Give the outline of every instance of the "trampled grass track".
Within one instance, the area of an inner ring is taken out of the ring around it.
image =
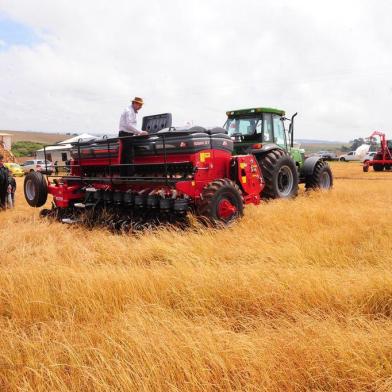
[[[244,219],[227,230],[195,229],[191,231],[162,230],[137,236],[114,235],[102,230],[87,230],[39,220],[37,211],[28,207],[23,200],[21,180],[19,184],[17,210],[0,214],[0,386],[0,390],[101,391],[112,390],[197,391],[258,390],[277,391],[311,390],[326,391],[390,391],[392,387],[392,252],[391,173],[363,173],[359,164],[334,163],[335,185],[333,192],[306,194],[302,191],[296,200],[271,202],[257,207],[247,206]]]

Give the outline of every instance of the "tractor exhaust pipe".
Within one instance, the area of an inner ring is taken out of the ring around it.
[[[298,114],[297,112],[292,115],[289,128],[290,146],[292,148],[293,148],[294,138],[294,119],[297,115]]]

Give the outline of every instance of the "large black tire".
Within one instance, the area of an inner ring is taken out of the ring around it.
[[[379,172],[384,170],[384,166],[381,164],[374,164],[373,166],[373,170]]]
[[[373,166],[373,170],[379,172],[384,170],[384,165],[382,164],[374,164]],[[374,155],[373,160],[382,160],[383,158],[382,154],[375,154],[375,157]]]
[[[333,177],[332,172],[327,162],[321,160],[316,163],[313,172],[313,174],[307,177],[305,181],[305,187],[307,190],[312,189],[316,189],[327,190],[332,188],[333,184]]]
[[[259,159],[258,162],[261,168],[263,177],[265,182],[265,186],[261,196],[266,199],[271,198],[271,199],[282,198],[292,198],[297,196],[298,192],[298,174],[295,162],[285,151],[276,149],[270,151]]]
[[[242,218],[244,206],[241,192],[238,186],[232,181],[228,179],[219,179],[221,180],[216,180],[207,185],[203,190],[197,211],[198,215],[206,219],[208,223],[219,223],[227,224],[241,217]]]
[[[48,192],[47,183],[45,177],[41,173],[37,172],[30,172],[25,176],[24,185],[24,192],[25,198],[28,204],[32,207],[41,207],[46,203],[47,199]]]
[[[374,164],[373,166],[373,170],[377,172],[383,171],[384,169],[384,165],[382,164]],[[373,158],[373,160],[382,160],[383,158],[382,154],[375,154]]]

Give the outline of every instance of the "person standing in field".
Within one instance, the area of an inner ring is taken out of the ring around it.
[[[4,157],[0,153],[0,210],[2,209],[6,209],[7,203],[7,198],[9,190],[11,189],[9,181],[10,174],[7,168],[4,166],[3,161]]]
[[[16,181],[11,172],[9,178],[9,183],[7,199],[8,203],[8,208],[14,208],[15,206],[15,198],[16,186]]]

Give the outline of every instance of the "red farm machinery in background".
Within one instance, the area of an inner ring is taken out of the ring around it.
[[[72,159],[63,175],[45,177],[37,172],[30,173],[25,177],[24,192],[28,204],[33,207],[41,207],[46,203],[48,193],[53,196],[52,209],[41,210],[41,214],[55,217],[64,222],[73,222],[85,219],[90,222],[105,224],[114,229],[130,230],[147,222],[173,222],[184,219],[189,211],[209,222],[228,223],[243,215],[244,204],[259,204],[264,183],[259,166],[253,154],[232,156],[233,142],[222,127],[209,130],[199,127],[195,127],[185,130],[171,127],[171,114],[144,117],[143,128],[150,133],[144,136],[102,138],[74,143],[71,151]]]
[[[390,170],[392,166],[392,140],[386,140],[386,136],[385,133],[378,131],[374,131],[368,138],[371,142],[377,135],[380,139],[380,148],[373,157],[373,159],[365,160],[363,163],[363,171],[368,172],[370,166],[372,166],[374,171]]]

